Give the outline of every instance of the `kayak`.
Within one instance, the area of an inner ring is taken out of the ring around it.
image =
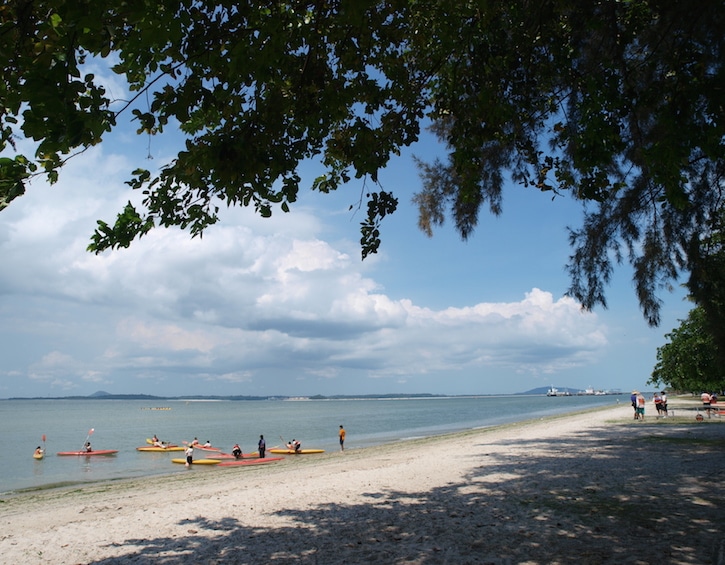
[[[267,450],[271,453],[276,454],[287,454],[291,455],[304,454],[313,454],[324,453],[325,450],[321,449],[301,449],[300,451],[296,451],[288,449],[273,449]]]
[[[218,452],[208,455],[208,458],[214,459],[229,460],[235,460],[237,459],[233,454]],[[258,458],[258,452],[254,452],[252,453],[243,453],[240,459],[251,459]]]
[[[192,462],[193,465],[216,465],[221,463],[221,459],[194,459]],[[177,464],[186,464],[186,459],[180,458],[175,458],[170,461]]]
[[[200,445],[193,445],[193,448],[205,451],[220,452],[221,452],[221,448],[213,447],[207,447]]]
[[[90,452],[83,450],[81,451],[74,451],[58,452],[57,455],[60,456],[102,456],[115,455],[119,450],[94,450]]]
[[[33,456],[34,459],[39,460],[43,459],[44,455],[44,452],[40,452],[42,453],[34,453]]]
[[[175,452],[184,451],[186,447],[180,446],[170,446],[165,447],[151,446],[144,446],[135,448],[137,451],[146,452]]]
[[[223,461],[219,463],[218,467],[244,466],[248,466],[264,464],[270,463],[283,460],[285,459],[282,457],[273,457],[269,458],[263,458],[251,459],[228,461]]]
[[[170,442],[159,442],[163,445],[167,447],[179,447],[179,446],[175,444],[171,444]],[[146,443],[152,446],[158,447],[154,445],[155,443],[152,438],[146,438]]]

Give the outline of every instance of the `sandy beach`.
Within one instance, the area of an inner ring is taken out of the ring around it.
[[[365,449],[354,449],[354,430],[348,430],[348,451],[292,457],[278,463],[246,468],[194,468],[181,475],[60,488],[5,497],[0,504],[0,561],[10,564],[293,564],[373,563],[378,564],[678,564],[725,563],[725,417],[696,422],[692,411],[677,411],[674,418],[633,421],[631,407],[622,405],[605,409]]]

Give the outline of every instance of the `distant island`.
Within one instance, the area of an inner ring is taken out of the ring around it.
[[[346,399],[392,399],[415,398],[438,398],[447,397],[447,395],[421,394],[381,394],[359,395],[342,395],[284,396],[276,395],[264,396],[242,395],[193,395],[171,396],[160,396],[144,394],[114,394],[103,391],[99,391],[88,396],[77,395],[53,397],[11,397],[6,400],[140,400],[147,400],[151,401],[166,400],[189,401],[216,400],[245,401],[290,400],[323,400]]]
[[[552,386],[535,388],[528,391],[512,394],[447,395],[426,393],[410,394],[399,394],[332,395],[292,396],[271,395],[267,396],[241,395],[194,395],[172,396],[160,396],[144,394],[114,394],[103,391],[96,392],[89,396],[78,395],[54,397],[13,397],[6,400],[140,400],[157,401],[161,400],[192,401],[216,400],[237,401],[269,401],[273,400],[282,401],[329,400],[400,399],[443,398],[458,398],[488,396],[503,396],[526,395],[530,396],[543,395],[552,396],[559,395],[563,396],[584,395],[622,394],[621,390],[605,391],[588,389],[580,390],[567,387],[556,388]],[[554,390],[558,394],[551,394]]]

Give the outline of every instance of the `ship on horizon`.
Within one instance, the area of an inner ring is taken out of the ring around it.
[[[546,394],[548,396],[571,396],[572,394],[569,390],[562,391],[556,388],[552,385],[549,389]]]

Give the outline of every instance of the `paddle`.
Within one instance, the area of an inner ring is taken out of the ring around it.
[[[84,442],[84,444],[81,450],[79,451],[86,451],[86,444],[88,441],[90,437],[94,432],[94,428],[91,428],[89,431],[87,436]]]
[[[46,436],[44,433],[41,437],[43,444],[43,453],[45,453],[46,449]]]

